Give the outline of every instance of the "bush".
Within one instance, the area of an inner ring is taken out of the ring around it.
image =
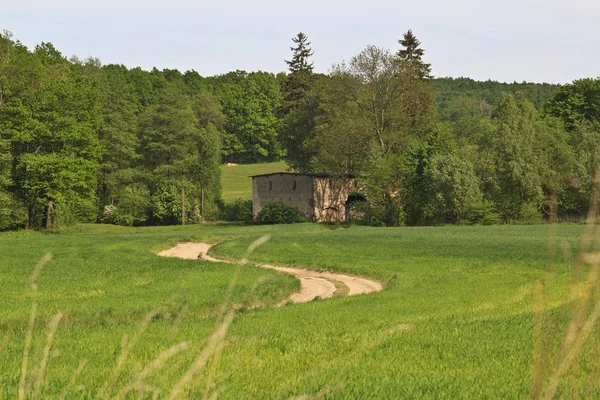
[[[150,192],[144,184],[135,183],[124,187],[117,192],[117,196],[118,204],[109,204],[104,206],[102,214],[99,218],[100,222],[118,225],[129,226],[137,226],[144,225],[148,219],[148,214],[150,213],[151,201]]]
[[[297,207],[289,206],[281,202],[274,202],[265,206],[258,215],[259,222],[265,224],[286,224],[307,222],[306,218]]]
[[[219,205],[219,219],[224,221],[241,222],[251,222],[253,217],[252,208],[252,200],[247,200],[240,198],[226,203],[222,201]]]
[[[27,217],[25,209],[15,198],[11,193],[0,191],[0,231],[20,228],[24,227]]]
[[[374,199],[372,197],[367,201],[359,201],[352,204],[351,209],[352,222],[376,227],[395,226],[403,226],[406,216],[398,199],[392,199],[385,196]]]
[[[473,224],[490,225],[496,225],[501,223],[501,219],[499,214],[495,211],[492,203],[487,201],[481,201],[470,206],[466,220]]]
[[[158,190],[151,198],[152,219],[154,224],[163,225],[172,225],[181,224],[181,195],[178,188],[171,186],[161,186]]]
[[[536,204],[532,203],[523,203],[521,207],[519,214],[519,221],[530,224],[533,223],[538,223],[542,222],[542,215],[539,208]]]

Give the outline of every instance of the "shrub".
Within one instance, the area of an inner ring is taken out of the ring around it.
[[[253,217],[252,210],[252,200],[247,200],[239,198],[230,202],[221,202],[219,205],[219,219],[224,221],[241,222],[251,222]]]
[[[102,214],[99,218],[100,222],[118,225],[129,226],[135,226],[144,225],[147,221],[151,203],[151,198],[150,193],[146,186],[142,184],[132,184],[124,187],[117,192],[118,203],[116,205],[110,204],[104,206]]]
[[[359,201],[352,204],[351,209],[352,222],[356,222],[362,224],[376,227],[395,226],[403,226],[406,216],[398,199],[392,198],[388,196],[369,198],[369,201]]]
[[[24,207],[19,203],[11,193],[5,192],[0,190],[0,231],[24,227],[27,217]]]
[[[297,207],[289,206],[281,202],[274,202],[265,206],[258,215],[259,222],[265,224],[283,224],[307,222],[306,218]]]
[[[470,223],[474,224],[489,225],[495,225],[500,224],[501,220],[500,216],[495,210],[492,203],[484,200],[471,205],[467,215],[467,219]]]
[[[175,225],[181,223],[181,199],[179,189],[173,186],[161,186],[151,199],[152,219],[155,224],[164,225]]]
[[[542,215],[539,208],[536,204],[529,202],[530,203],[525,203],[521,205],[520,213],[519,214],[519,218],[521,222],[530,223],[538,223],[542,222]]]

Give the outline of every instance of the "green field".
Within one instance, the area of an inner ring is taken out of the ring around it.
[[[31,304],[37,301],[37,316],[29,360],[29,391],[57,398],[70,383],[81,360],[88,361],[71,386],[70,397],[114,396],[164,350],[186,340],[190,347],[169,359],[145,378],[146,389],[156,387],[164,398],[205,347],[220,318],[220,305],[236,267],[228,264],[161,258],[153,254],[185,240],[218,243],[211,254],[232,260],[242,258],[249,243],[267,233],[273,237],[250,256],[251,260],[346,272],[376,278],[387,284],[383,292],[355,297],[336,298],[274,308],[274,304],[299,288],[295,279],[271,271],[244,266],[228,304],[251,308],[237,311],[222,348],[185,390],[186,397],[195,398],[217,395],[221,398],[377,398],[518,398],[531,396],[533,375],[541,376],[542,387],[546,387],[564,354],[560,345],[584,288],[571,282],[586,278],[572,274],[572,266],[585,226],[565,225],[386,228],[352,227],[339,229],[313,224],[281,226],[216,225],[149,228],[126,228],[96,225],[79,226],[56,234],[21,232],[0,234],[0,398],[16,398]],[[557,397],[600,396],[598,381],[600,331],[595,324],[582,347],[582,354],[559,380]],[[59,309],[64,314],[49,350],[46,378],[40,386],[37,370],[45,353],[47,322]],[[141,330],[140,322],[151,310],[158,310],[118,370],[115,366],[128,340]],[[46,251],[54,254],[37,279],[37,293],[28,288],[27,281],[35,263]],[[104,391],[100,390],[113,374],[116,378]]]
[[[230,201],[239,198],[248,199],[252,199],[252,180],[248,176],[287,171],[288,167],[283,160],[279,162],[252,164],[241,164],[234,166],[221,165],[221,172],[222,198],[225,201]]]

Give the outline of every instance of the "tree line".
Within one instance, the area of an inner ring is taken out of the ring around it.
[[[217,218],[221,207],[219,166],[221,162],[253,163],[284,159],[293,171],[305,172],[326,171],[341,175],[351,173],[358,177],[359,189],[367,201],[356,206],[366,222],[375,225],[415,225],[464,222],[495,223],[538,219],[552,215],[577,218],[585,214],[591,199],[600,151],[600,80],[587,78],[564,86],[546,84],[478,82],[465,78],[433,78],[418,39],[408,30],[394,52],[371,45],[348,61],[333,65],[329,74],[314,73],[309,37],[301,32],[294,38],[287,72],[278,74],[239,71],[203,78],[195,71],[129,69],[122,65],[102,65],[99,59],[66,58],[50,43],[43,43],[30,50],[5,31],[0,37],[0,229],[52,227],[77,221],[95,221],[131,225],[177,224]]]
[[[431,66],[423,60],[424,52],[419,41],[410,30],[398,42],[396,52],[371,45],[347,61],[334,65],[329,75],[324,77],[313,74],[309,61],[298,71],[291,68],[286,82],[302,82],[282,118],[282,140],[287,150],[285,158],[292,167],[301,171],[325,170],[340,175],[349,173],[358,177],[359,189],[367,201],[360,205],[360,214],[365,222],[375,225],[424,225],[448,223],[508,223],[518,221],[537,221],[550,218],[576,219],[584,217],[593,198],[600,159],[600,79],[582,79],[563,86],[549,84],[477,82],[467,78],[432,79]],[[293,51],[298,58],[309,57],[307,40],[299,35],[299,44]]]

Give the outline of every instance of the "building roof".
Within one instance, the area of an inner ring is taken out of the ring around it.
[[[284,172],[276,172],[272,173],[268,173],[256,175],[248,176],[252,178],[258,177],[274,175],[285,175],[306,176],[311,177],[326,178],[333,177],[334,175],[330,173],[304,173]],[[354,178],[354,176],[349,174],[344,174],[343,177],[348,178]]]

